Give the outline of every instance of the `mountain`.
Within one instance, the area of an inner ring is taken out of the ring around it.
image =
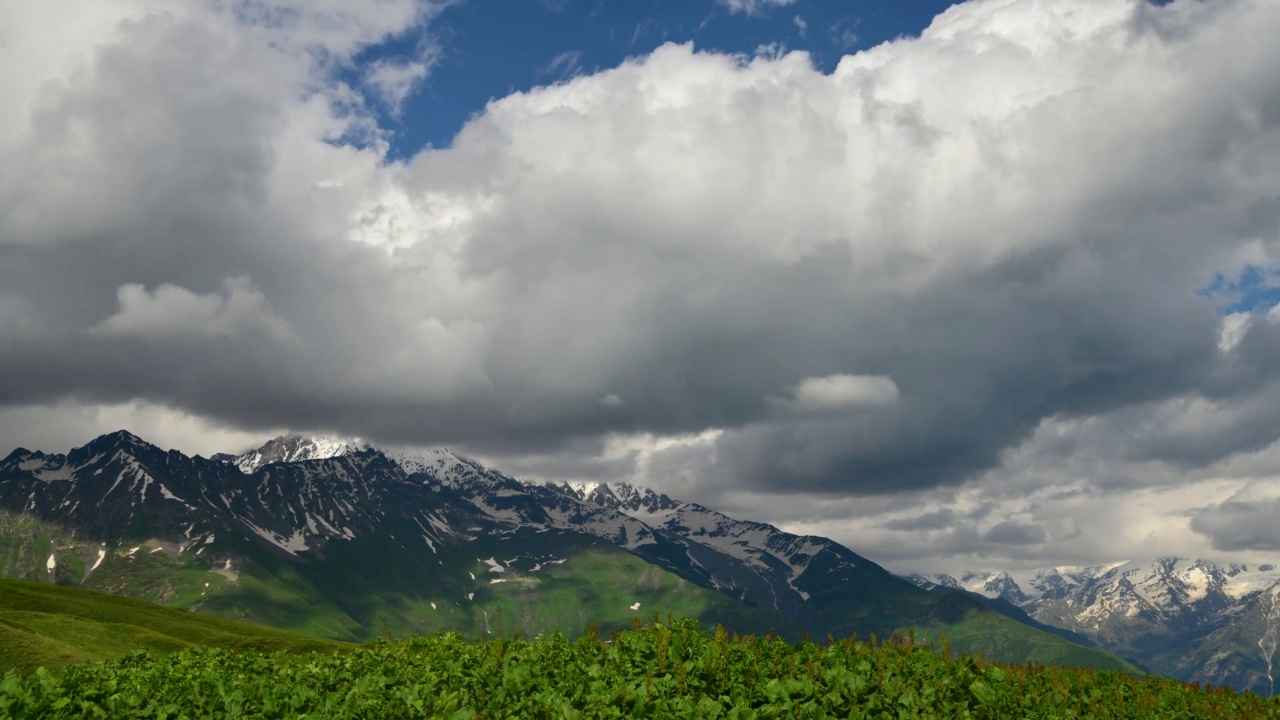
[[[1134,668],[1101,651],[1069,642],[958,591],[925,592],[827,538],[795,535],[632,485],[527,484],[446,450],[384,451],[358,442],[285,436],[243,455],[205,458],[160,449],[122,430],[60,455],[17,449],[0,463],[0,575],[128,594],[168,605],[338,639],[353,640],[450,628],[470,634],[580,632],[593,621],[603,630],[629,626],[638,615],[687,615],[738,632],[762,634],[772,629],[787,638],[890,634],[914,627],[927,640],[945,632],[956,651],[979,651],[993,659]]]
[[[1170,557],[1138,562],[1126,561],[1087,567],[1062,567],[1012,574],[1007,572],[963,573],[958,579],[949,575],[907,576],[920,587],[951,587],[1011,603],[1039,622],[1084,635],[1101,647],[1160,673],[1188,681],[1230,686],[1268,696],[1275,693],[1274,679],[1280,665],[1276,650],[1280,634],[1280,572],[1274,564],[1250,566]]]

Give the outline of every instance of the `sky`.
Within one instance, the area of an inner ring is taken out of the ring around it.
[[[736,0],[613,2],[598,0],[17,0],[0,10],[0,302],[0,445],[62,451],[117,428],[192,454],[240,450],[285,430],[359,437],[383,445],[449,445],[526,480],[628,480],[793,531],[829,536],[896,571],[1010,570],[1178,555],[1259,563],[1280,557],[1280,83],[1280,5],[1266,0],[974,0],[959,4]]]

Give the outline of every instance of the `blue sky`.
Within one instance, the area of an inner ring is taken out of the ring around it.
[[[759,47],[775,44],[781,49],[809,51],[815,64],[829,72],[842,56],[903,35],[918,35],[951,0],[922,0],[910,2],[831,0],[797,0],[787,5],[763,4],[757,13],[735,11],[719,0],[469,0],[446,7],[427,29],[418,30],[370,50],[358,59],[363,67],[380,60],[394,61],[416,56],[428,43],[436,46],[440,54],[436,65],[395,116],[382,107],[381,126],[390,132],[391,157],[407,157],[425,146],[446,147],[462,125],[491,99],[618,65],[629,57],[645,55],[666,42],[693,43],[696,49],[751,54]]]
[[[1262,267],[1250,264],[1245,267],[1235,280],[1220,273],[1214,279],[1200,294],[1216,302],[1222,315],[1245,312],[1266,312],[1280,303],[1280,271],[1273,267]]]

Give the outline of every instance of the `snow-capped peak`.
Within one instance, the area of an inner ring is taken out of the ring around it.
[[[649,523],[661,522],[673,516],[675,512],[686,504],[651,489],[622,482],[566,482],[558,484],[581,502],[607,507],[639,520]]]
[[[368,447],[355,440],[329,436],[314,437],[297,434],[288,434],[270,440],[259,448],[237,456],[233,462],[245,473],[250,473],[265,465],[280,462],[292,462],[339,457]]]
[[[1229,604],[1280,584],[1280,573],[1273,564],[1251,566],[1240,564],[1221,565],[1212,561],[1167,557],[1144,561],[1119,561],[1091,566],[1061,566],[1037,571],[1008,573],[965,572],[957,579],[947,575],[918,575],[909,577],[922,586],[928,584],[958,587],[990,597],[1001,597],[1032,611],[1038,603],[1064,600],[1081,609],[1108,602],[1128,612],[1136,612],[1143,608],[1155,613],[1174,616]]]
[[[578,481],[562,483],[569,489],[580,499],[586,499],[602,485],[602,482]]]
[[[395,448],[389,449],[377,448],[387,458],[398,465],[406,474],[427,473],[447,486],[457,485],[462,481],[483,472],[485,468],[472,459],[459,455],[446,448]]]
[[[251,473],[267,464],[285,462],[295,462],[340,457],[359,452],[377,451],[400,467],[404,474],[427,473],[446,485],[452,485],[483,472],[484,468],[473,460],[457,454],[446,448],[427,448],[405,447],[382,448],[374,446],[360,439],[331,436],[306,436],[294,433],[272,439],[259,448],[234,457],[230,461],[246,473]]]

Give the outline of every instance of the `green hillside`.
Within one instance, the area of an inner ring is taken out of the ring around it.
[[[427,635],[443,630],[455,630],[470,638],[519,633],[526,637],[557,632],[576,638],[592,623],[604,632],[630,627],[634,617],[671,616],[695,618],[706,628],[721,624],[732,632],[762,634],[772,631],[795,642],[807,632],[814,637],[905,633],[914,627],[921,638],[936,639],[945,633],[957,651],[1012,663],[1032,662],[1142,672],[1135,666],[1101,650],[1082,646],[985,609],[979,603],[955,593],[923,593],[893,577],[858,588],[865,596],[824,597],[823,610],[798,625],[773,611],[745,606],[726,594],[700,587],[611,544],[573,534],[521,533],[518,538],[478,539],[467,552],[427,556],[429,562],[417,565],[386,536],[330,545],[328,557],[308,564],[280,561],[247,544],[238,550],[255,562],[243,564],[237,582],[226,584],[202,603],[199,611],[328,637],[366,641],[385,636]],[[495,575],[479,557],[509,557],[516,542],[523,552],[560,558],[533,574],[509,570]],[[341,626],[345,635],[324,629]]]
[[[340,650],[355,647],[348,644],[171,608],[135,599],[84,590],[0,578],[0,670],[12,668],[25,673],[41,666],[55,671],[73,663],[119,658],[141,648],[158,655],[193,647],[211,647],[299,652]]]
[[[145,541],[136,553],[130,547],[110,548],[92,575],[65,574],[83,554],[94,566],[100,547],[66,539],[44,540],[53,526],[39,522],[33,527],[1,533],[11,570],[36,580],[45,573],[42,565],[56,543],[60,584],[82,582],[85,588],[128,594],[174,608],[178,618],[229,619],[337,641],[358,642],[456,629],[471,638],[519,632],[527,637],[555,632],[576,638],[592,622],[605,631],[628,627],[636,616],[696,617],[706,628],[719,623],[735,632],[763,634],[772,630],[788,640],[799,641],[807,631],[812,637],[885,636],[915,628],[920,637],[934,639],[946,633],[957,652],[976,653],[1004,662],[1036,662],[1137,672],[1137,668],[1102,651],[1078,645],[978,607],[976,603],[951,593],[922,593],[889,575],[837,591],[817,593],[810,604],[816,610],[795,623],[768,609],[751,608],[722,593],[700,587],[611,544],[578,534],[522,532],[515,536],[477,539],[463,552],[407,554],[391,536],[404,530],[391,526],[389,534],[329,545],[326,557],[299,563],[282,559],[243,539],[227,538],[223,557],[238,557],[233,570],[223,570],[221,561],[201,567],[195,554],[166,552],[162,545]],[[87,646],[62,647],[57,639],[66,636],[51,618],[6,614],[1,633],[14,634],[16,625],[44,638],[35,657],[64,658],[52,664],[118,656],[132,647],[163,649],[204,643],[124,616],[108,620],[117,626],[70,633],[70,637],[99,637]],[[535,572],[495,572],[479,558],[513,556],[516,552],[556,558]],[[16,609],[54,614],[60,611],[39,603]],[[29,634],[5,645],[31,646]],[[115,595],[92,595],[127,602]]]
[[[924,642],[937,642],[945,636],[954,650],[966,654],[978,654],[997,661],[1015,664],[1029,662],[1066,667],[1086,667],[1096,670],[1118,670],[1140,675],[1143,671],[1131,663],[1100,649],[1074,644],[1062,638],[992,612],[969,609],[958,620],[945,624],[937,622],[920,627],[915,634]]]
[[[387,636],[426,635],[442,630],[456,630],[471,638],[519,632],[526,636],[558,632],[576,638],[592,623],[603,629],[628,628],[636,616],[672,615],[696,618],[710,627],[718,622],[742,632],[767,632],[770,628],[798,638],[800,632],[776,613],[750,608],[723,594],[695,585],[632,554],[597,539],[572,534],[522,533],[518,539],[477,540],[464,554],[459,552],[418,557],[402,553],[388,536],[332,544],[325,559],[307,563],[281,561],[249,545],[236,549],[254,561],[242,563],[237,579],[213,592],[198,606],[201,612],[339,639],[366,641]],[[536,572],[520,572],[511,568],[496,574],[479,557],[509,557],[518,542],[520,551],[557,557]]]

